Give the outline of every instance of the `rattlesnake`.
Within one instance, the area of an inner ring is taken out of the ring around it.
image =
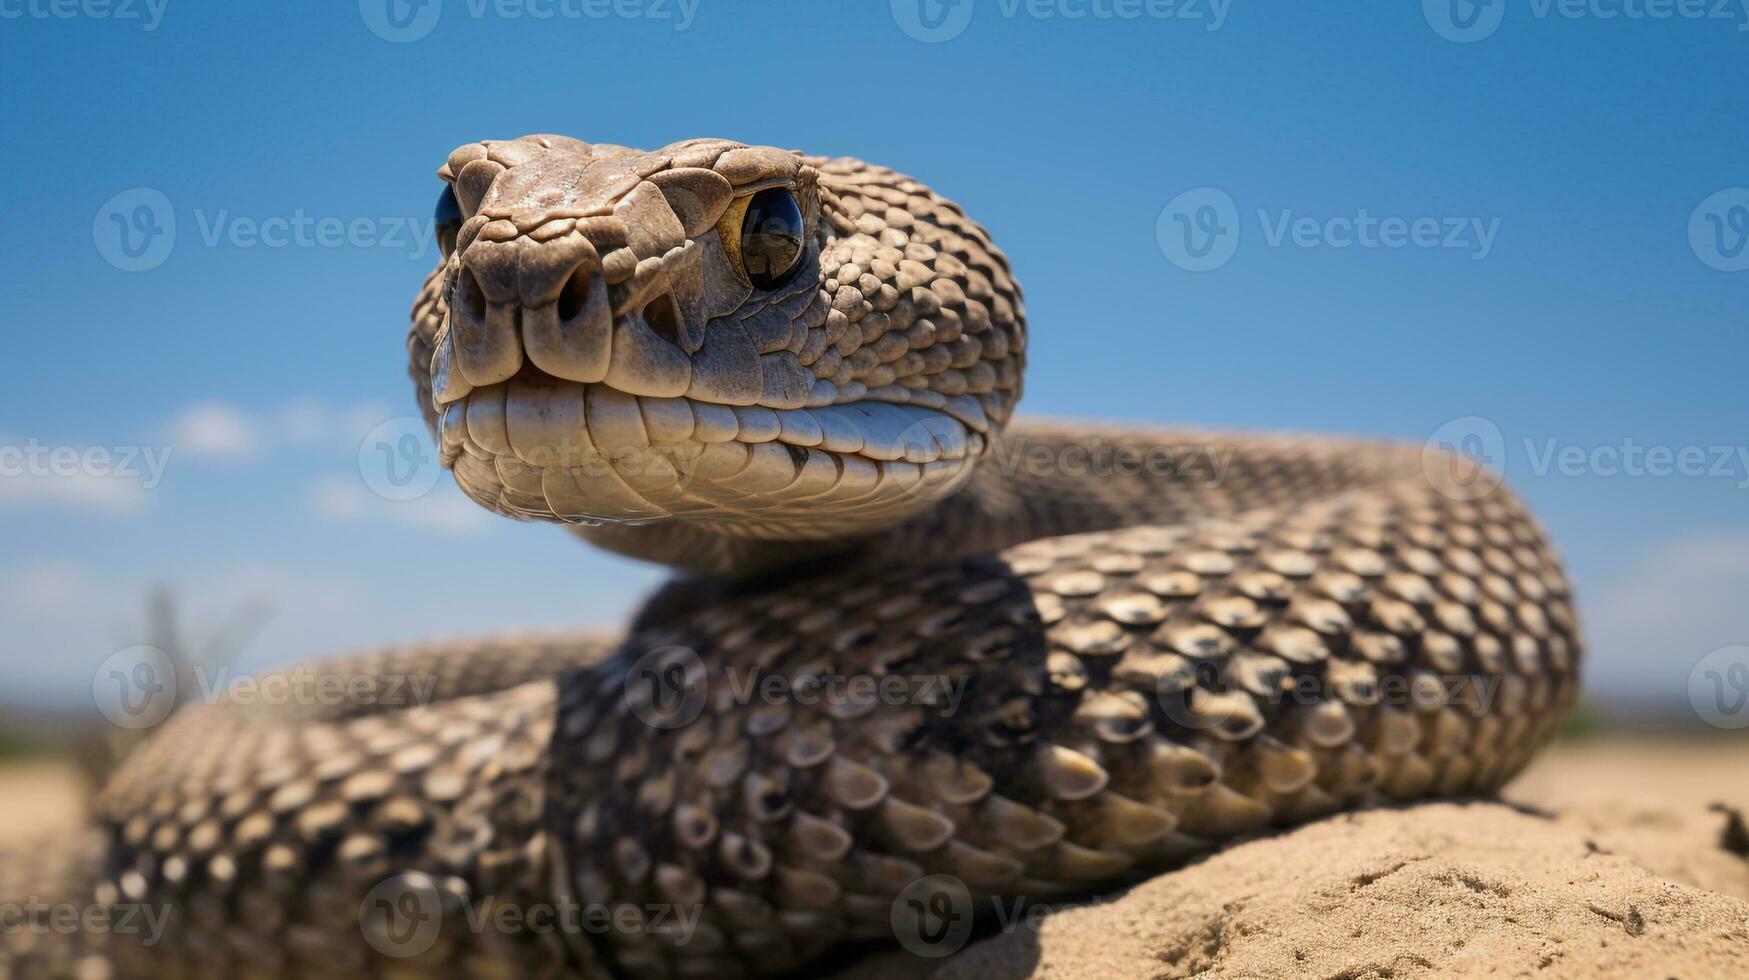
[[[1012,421],[1027,344],[1019,287],[985,230],[919,182],[875,165],[699,139],[649,153],[547,135],[463,145],[441,169],[440,262],[414,306],[410,369],[444,463],[470,498],[508,516],[564,522],[597,545],[684,569],[622,635],[511,636],[383,651],[322,667],[338,677],[432,679],[434,701],[413,711],[362,702],[266,710],[220,702],[181,712],[129,759],[97,802],[95,827],[75,862],[21,878],[86,905],[164,909],[163,935],[12,933],[13,966],[154,975],[732,976],[808,969],[847,940],[900,940],[926,956],[963,942],[980,900],[1094,895],[1237,836],[1371,802],[1494,790],[1551,737],[1575,695],[1579,643],[1566,580],[1540,529],[1493,475],[1431,449],[1385,443]],[[466,556],[456,555],[455,601],[466,602]]]

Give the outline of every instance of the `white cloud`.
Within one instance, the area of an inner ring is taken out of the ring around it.
[[[1749,531],[1731,530],[1687,535],[1653,549],[1614,584],[1592,597],[1579,597],[1591,651],[1585,674],[1588,686],[1605,700],[1677,707],[1687,703],[1689,673],[1704,656],[1721,647],[1749,643]]]
[[[213,399],[190,405],[156,427],[158,445],[91,445],[49,442],[37,437],[21,440],[0,435],[0,511],[61,510],[125,516],[142,510],[153,492],[161,486],[172,459],[255,463],[283,450],[300,450],[355,466],[366,436],[386,421],[401,419],[416,429],[422,428],[409,411],[397,411],[381,400],[334,406],[312,397],[299,397],[268,411],[253,412]],[[315,500],[317,512],[329,518],[363,519],[372,516],[439,531],[467,531],[479,525],[478,515],[454,493],[389,506],[387,501],[360,498],[364,488],[355,486],[342,490],[324,484]]]
[[[21,508],[45,505],[115,514],[129,513],[143,506],[146,494],[141,478],[114,474],[80,473],[64,475],[25,472],[17,474],[0,474],[0,508]]]
[[[0,508],[60,507],[120,515],[141,508],[149,491],[159,486],[172,454],[168,447],[51,445],[38,439],[19,440],[0,436]]]
[[[156,488],[170,457],[248,461],[285,447],[342,453],[350,462],[368,433],[386,421],[417,416],[411,409],[398,411],[382,400],[374,400],[336,407],[308,395],[290,400],[273,410],[250,412],[228,402],[208,400],[185,407],[156,429],[165,445],[96,447],[73,444],[49,445],[36,438],[23,441],[0,437],[0,503],[62,501],[90,508],[120,511],[137,507],[139,491]]]
[[[169,437],[175,447],[192,455],[221,458],[239,458],[253,456],[262,448],[260,435],[254,422],[238,408],[219,402],[206,402],[188,408],[172,419],[169,428]]]

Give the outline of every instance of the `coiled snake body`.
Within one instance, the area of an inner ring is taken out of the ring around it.
[[[413,710],[361,703],[268,710],[216,703],[181,712],[130,758],[98,801],[96,827],[78,857],[13,879],[110,909],[141,903],[167,914],[163,935],[7,936],[14,970],[106,969],[117,975],[731,976],[801,970],[847,939],[941,943],[940,901],[1096,894],[1239,835],[1377,801],[1491,791],[1553,734],[1575,694],[1578,640],[1565,577],[1537,525],[1495,479],[1416,446],[1011,422],[1026,343],[1019,290],[984,230],[918,182],[880,167],[716,140],[688,141],[651,153],[545,136],[464,145],[441,168],[444,258],[415,305],[410,368],[446,464],[471,498],[511,517],[564,521],[595,543],[689,572],[650,602],[626,636],[512,636],[382,651],[322,667],[347,678],[431,678],[433,702]]]

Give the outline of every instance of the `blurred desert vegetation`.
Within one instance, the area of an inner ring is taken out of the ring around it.
[[[151,735],[153,729],[132,730],[113,724],[98,710],[93,698],[75,707],[35,708],[19,704],[0,705],[0,834],[12,821],[19,804],[27,802],[6,791],[9,777],[25,771],[37,776],[60,769],[64,782],[85,798],[100,789],[109,774],[134,747]],[[212,677],[235,664],[271,616],[272,602],[262,599],[244,601],[207,623],[193,623],[170,588],[159,586],[150,591],[125,632],[164,652],[171,662],[179,686],[175,703],[178,709],[198,698],[200,677]]]

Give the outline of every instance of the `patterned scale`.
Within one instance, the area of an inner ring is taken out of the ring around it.
[[[703,926],[682,944],[657,931],[612,935],[612,956],[635,975],[718,976],[805,964],[842,938],[889,936],[894,897],[923,875],[953,874],[976,893],[1048,898],[1103,889],[1268,824],[1299,821],[1365,802],[1484,792],[1503,784],[1549,738],[1575,695],[1575,629],[1564,579],[1538,529],[1505,491],[1456,503],[1415,482],[1341,495],[1305,507],[1256,509],[1221,518],[1048,539],[935,570],[816,580],[726,602],[635,637],[617,661],[563,681],[554,802],[573,892],[584,902],[704,904]],[[628,673],[677,663],[706,700],[700,719],[671,728],[656,726]],[[772,676],[779,691],[808,691],[828,677],[898,678],[899,697],[765,699],[745,694]]]

